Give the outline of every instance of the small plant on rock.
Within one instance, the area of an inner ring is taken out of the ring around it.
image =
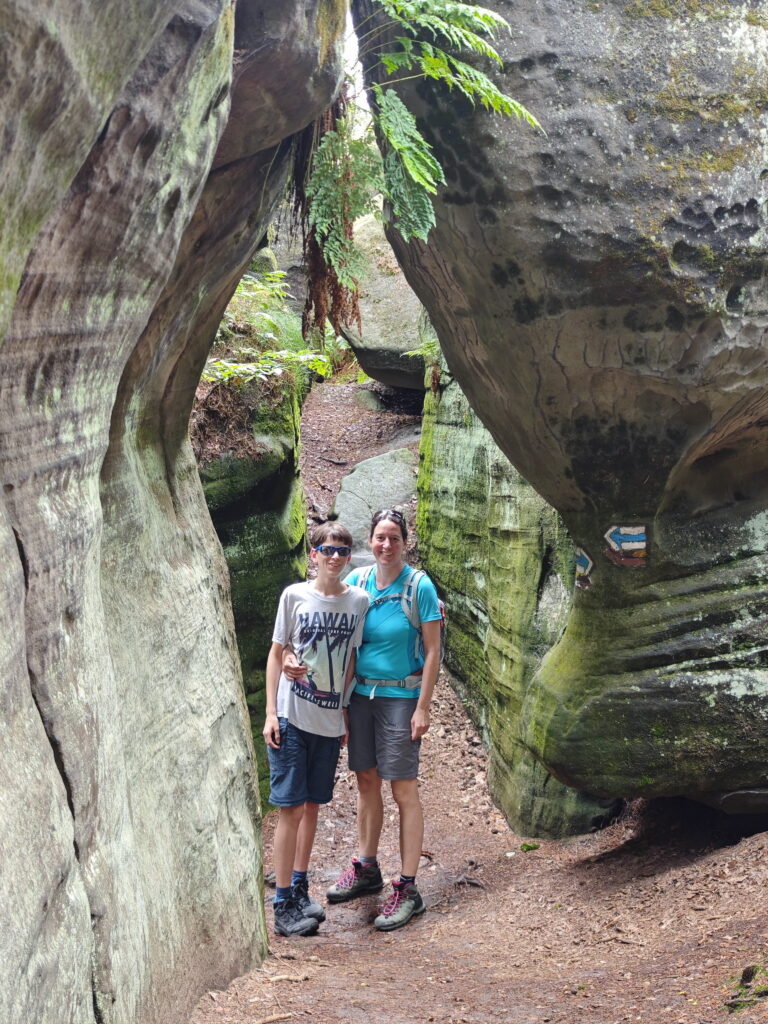
[[[737,1013],[761,1003],[768,1005],[768,968],[760,965],[751,965],[744,968],[738,981],[735,993],[725,1002],[726,1009],[731,1013]]]

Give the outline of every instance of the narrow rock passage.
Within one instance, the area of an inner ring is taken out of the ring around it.
[[[397,448],[409,446],[417,450],[421,421],[421,393],[396,391],[383,387],[331,381],[313,389],[305,401],[302,413],[302,444],[300,467],[310,518],[322,520],[327,516],[342,480],[359,462]],[[380,411],[370,406],[378,401],[383,407]],[[375,402],[362,404],[366,396]]]
[[[429,911],[399,931],[386,934],[373,930],[376,896],[328,908],[326,921],[314,938],[289,940],[272,936],[270,958],[258,969],[202,999],[189,1024],[270,1024],[277,1021],[313,1021],[319,1024],[421,1024],[615,1024],[619,1022],[713,1024],[727,1019],[725,1003],[735,997],[744,968],[767,963],[768,922],[762,905],[768,874],[768,834],[739,839],[716,817],[686,820],[679,804],[647,823],[640,835],[637,817],[626,817],[604,832],[563,843],[516,835],[492,805],[486,786],[486,754],[444,672],[436,690],[432,728],[424,739],[422,791],[426,817],[425,851],[418,878]],[[335,410],[326,428],[317,418],[305,426],[303,459],[318,482],[307,489],[317,515],[325,515],[342,474],[407,425],[386,418],[402,413],[361,413],[360,431],[350,430],[354,384],[333,393],[327,384],[314,395],[313,418],[328,402]],[[334,800],[321,816],[311,878],[314,896],[321,896],[355,850],[355,784],[343,754]],[[385,878],[399,869],[395,805],[387,794],[381,857]],[[768,1020],[768,1000],[756,999],[735,1018],[742,1024]],[[265,818],[265,863],[269,865],[274,814]],[[267,919],[271,928],[270,889],[265,894]],[[362,438],[363,456],[351,441],[356,435]],[[759,985],[749,981],[743,992],[758,991]]]

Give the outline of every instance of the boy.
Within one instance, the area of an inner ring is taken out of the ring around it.
[[[355,648],[361,643],[363,623],[370,599],[362,589],[343,584],[341,574],[351,558],[352,538],[349,530],[338,522],[326,522],[312,531],[310,557],[317,570],[317,579],[288,586],[281,596],[266,671],[266,716],[263,734],[268,748],[271,790],[269,800],[280,808],[273,852],[276,880],[273,927],[278,935],[309,935],[316,932],[326,913],[309,898],[307,875],[320,804],[331,801],[341,741],[346,741],[346,707],[351,693],[355,662]],[[290,680],[281,671],[283,652],[289,646],[306,669],[305,678]]]

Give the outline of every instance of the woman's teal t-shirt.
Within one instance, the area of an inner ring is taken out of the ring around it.
[[[370,608],[367,613],[363,633],[362,646],[358,649],[356,669],[357,675],[370,679],[403,679],[423,668],[423,659],[415,656],[418,631],[410,623],[403,611],[399,599],[393,598]],[[421,622],[441,620],[441,615],[437,592],[431,580],[424,575],[418,583],[417,598]],[[376,588],[376,570],[370,572],[366,587],[371,599],[400,594],[410,569],[406,564],[395,581],[383,590]],[[419,695],[420,690],[393,686],[376,686],[375,695],[409,698]],[[359,585],[358,581],[365,571],[365,567],[353,571],[344,579],[347,584]],[[357,681],[355,692],[368,696],[375,687]]]

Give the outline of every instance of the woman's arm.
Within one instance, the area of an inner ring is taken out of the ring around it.
[[[422,675],[421,690],[417,705],[411,720],[411,737],[414,741],[424,735],[430,727],[430,706],[440,666],[440,634],[441,624],[440,619],[422,623],[421,627],[425,658]]]

